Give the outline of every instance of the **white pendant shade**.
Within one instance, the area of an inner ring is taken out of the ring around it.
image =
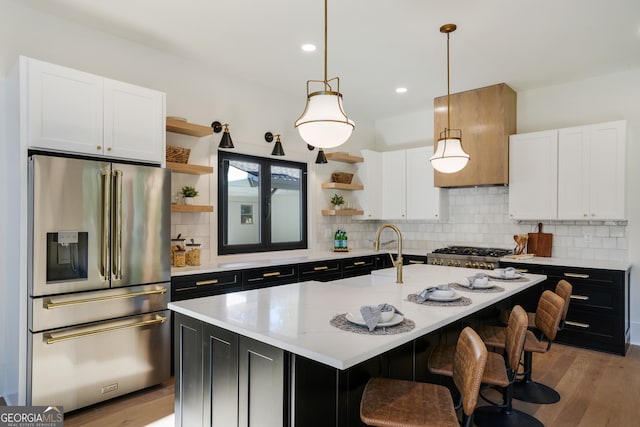
[[[438,139],[436,153],[429,159],[434,169],[443,173],[454,173],[463,169],[467,164],[470,156],[462,149],[461,140],[456,138]]]
[[[353,121],[348,118],[345,114],[342,107],[342,97],[340,93],[336,92],[316,92],[309,95],[304,113],[295,123],[301,137],[306,143],[319,148],[332,148],[340,145],[347,141],[351,134],[355,126]]]

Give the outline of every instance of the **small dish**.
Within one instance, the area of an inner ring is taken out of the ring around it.
[[[473,288],[470,284],[470,280],[468,278],[464,278],[461,282],[460,285],[467,288],[472,289],[488,289],[494,287],[495,285],[488,280],[482,281],[481,282],[475,281]]]
[[[386,323],[392,320],[395,314],[395,312],[394,310],[390,310],[388,311],[382,311],[380,314],[380,323]]]
[[[507,273],[505,269],[494,269],[493,271],[488,274],[490,278],[494,278],[508,280],[518,279],[522,277],[524,275],[523,274],[514,270],[513,274],[512,272]]]
[[[404,320],[404,316],[394,312],[394,316],[387,322],[378,322],[377,327],[383,327],[392,326],[396,325],[400,323]],[[367,326],[365,322],[360,313],[354,313],[348,312],[350,313],[346,313],[345,318],[350,322],[362,326]]]
[[[437,289],[433,290],[430,296],[430,298],[436,296],[434,297],[441,298],[450,298],[455,296],[455,292],[454,291],[450,289],[446,290],[440,289]]]

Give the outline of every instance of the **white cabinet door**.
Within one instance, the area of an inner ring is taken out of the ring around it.
[[[592,219],[626,220],[626,121],[618,121],[591,126],[590,153],[591,172],[590,177],[590,213]]]
[[[558,151],[560,167],[558,177],[558,218],[570,220],[622,220],[626,218],[626,205],[625,201],[626,181],[625,155],[626,149],[626,122],[619,121],[571,128],[560,129]]]
[[[558,172],[558,130],[513,135],[510,136],[509,153],[509,219],[532,219],[536,220],[553,219],[557,218]]]
[[[558,219],[589,220],[589,210],[590,175],[589,166],[590,162],[589,145],[589,133],[588,126],[567,128],[558,130],[558,160],[559,164],[558,177]]]
[[[21,70],[27,74],[20,77],[26,79],[26,104],[27,130],[26,140],[29,148],[40,148],[57,151],[74,152],[100,156],[103,151],[103,79],[98,76],[21,56]]]
[[[165,136],[164,113],[164,94],[157,91],[109,79],[104,79],[104,138],[105,154],[114,157],[156,162],[161,163],[164,157],[164,140]]]
[[[355,219],[365,219],[374,220],[381,219],[382,207],[382,157],[381,153],[369,150],[361,150],[361,155],[365,161],[357,165],[357,175],[363,184],[365,190],[353,192],[357,203],[356,207],[364,211],[363,215],[354,216]]]
[[[404,149],[396,151],[382,152],[382,168],[383,172],[382,195],[382,215],[383,219],[406,219],[406,162]]]
[[[420,219],[433,220],[437,220],[446,219],[446,213],[447,209],[445,195],[446,189],[434,187],[434,170],[428,158],[433,155],[433,146],[424,147],[405,150],[406,162],[406,218],[412,220]]]

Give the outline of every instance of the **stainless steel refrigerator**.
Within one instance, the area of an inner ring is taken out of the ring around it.
[[[115,163],[105,161],[34,154],[29,157],[29,296],[27,405],[62,405],[68,411],[160,383],[170,377],[170,313],[167,309],[170,291],[170,171],[156,167]]]

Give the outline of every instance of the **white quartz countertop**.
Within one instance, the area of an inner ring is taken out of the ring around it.
[[[331,259],[350,258],[361,256],[368,256],[379,254],[396,253],[396,248],[392,245],[391,247],[377,251],[362,249],[358,249],[347,252],[319,251],[310,252],[297,255],[276,253],[254,254],[252,260],[247,260],[247,256],[226,256],[215,262],[204,263],[200,266],[171,267],[171,276],[179,276],[244,269],[274,266],[278,265],[293,264],[325,260]],[[410,250],[405,250],[402,255],[419,255],[426,256],[428,251]]]
[[[438,329],[517,293],[543,280],[546,276],[527,274],[528,282],[496,282],[505,291],[497,293],[458,292],[472,299],[472,305],[460,307],[438,307],[421,305],[407,301],[407,295],[437,284],[457,282],[480,271],[472,269],[415,264],[404,267],[404,284],[395,284],[395,268],[375,271],[369,275],[323,283],[317,282],[306,282],[169,303],[171,310],[339,369],[346,369],[377,355]],[[330,325],[330,321],[335,315],[350,312],[358,312],[361,305],[373,305],[386,302],[393,305],[417,325],[412,331],[393,335],[368,335],[344,331]]]

